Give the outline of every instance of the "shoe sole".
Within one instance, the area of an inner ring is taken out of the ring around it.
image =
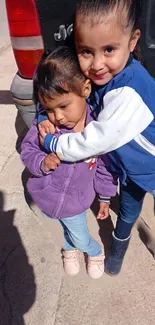
[[[114,273],[107,271],[109,270],[104,270],[104,274],[105,273],[110,276],[113,277],[117,276],[120,272],[118,273]]]

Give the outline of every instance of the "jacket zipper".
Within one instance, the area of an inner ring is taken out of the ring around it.
[[[57,212],[55,213],[55,217],[56,219],[58,215],[61,210],[61,209],[63,205],[64,201],[68,186],[69,186],[70,182],[75,170],[75,165],[70,166],[72,167],[70,171],[69,175],[65,183],[64,189],[61,195],[61,197],[59,201],[59,206]]]

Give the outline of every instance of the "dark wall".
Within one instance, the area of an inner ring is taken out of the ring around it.
[[[142,25],[141,23],[142,31],[141,44],[142,54],[144,58],[145,65],[148,71],[155,77],[155,0],[143,0],[142,3]]]

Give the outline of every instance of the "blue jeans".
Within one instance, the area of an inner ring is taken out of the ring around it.
[[[64,246],[64,250],[73,250],[77,249],[83,252],[88,254],[88,256],[92,257],[100,255],[102,252],[101,246],[98,243],[98,242],[91,237],[88,229],[86,217],[86,212],[85,212],[78,215],[72,217],[60,219],[59,220],[63,228],[64,232],[65,242]]]
[[[129,237],[134,224],[138,218],[142,209],[142,207],[146,191],[141,188],[136,184],[130,180],[128,178],[127,182],[127,186],[125,186],[121,184],[120,193],[120,208],[116,226],[116,228],[114,232],[117,238],[121,239],[125,239]]]

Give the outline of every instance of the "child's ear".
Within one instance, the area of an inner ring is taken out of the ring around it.
[[[84,84],[83,90],[83,94],[86,99],[90,96],[91,90],[91,81],[88,79],[87,79]]]
[[[135,31],[132,35],[130,41],[130,52],[133,52],[136,46],[139,39],[140,39],[141,33],[139,29],[135,30]]]

